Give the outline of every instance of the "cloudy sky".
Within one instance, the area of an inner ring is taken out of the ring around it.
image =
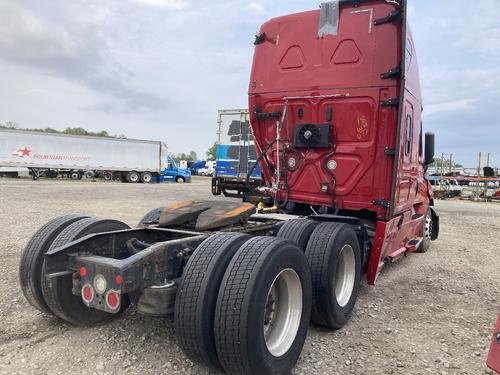
[[[134,138],[165,140],[172,152],[185,152],[193,149],[202,156],[215,139],[217,109],[246,107],[246,94],[253,49],[253,36],[261,23],[272,17],[288,13],[316,8],[319,2],[272,0],[245,1],[239,0],[0,0],[0,122],[15,121],[22,127],[52,127],[63,130],[66,126],[80,126],[90,130],[104,130]],[[500,99],[500,10],[497,0],[410,0],[410,16],[419,56],[425,108],[424,126],[438,135],[438,152],[453,153],[458,161],[471,166],[475,165],[478,151],[491,152],[494,164],[500,166],[500,136],[497,111]]]

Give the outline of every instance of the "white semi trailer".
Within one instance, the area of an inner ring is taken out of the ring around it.
[[[41,176],[54,177],[60,175],[67,176],[73,179],[80,179],[84,175],[100,176],[107,180],[119,180],[129,182],[141,182],[148,183],[159,179],[165,169],[167,157],[167,148],[164,143],[157,141],[69,135],[6,129],[0,129],[0,167],[28,168],[34,179]]]

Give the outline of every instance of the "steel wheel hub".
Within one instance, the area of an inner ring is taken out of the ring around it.
[[[355,281],[356,272],[354,251],[351,245],[345,244],[340,251],[337,263],[335,275],[334,286],[336,300],[340,307],[346,306],[350,300],[353,292]]]
[[[293,344],[299,328],[302,314],[302,306],[303,292],[301,282],[297,273],[292,269],[285,269],[278,274],[274,280],[269,290],[264,313],[264,323],[263,327],[265,340],[267,348],[273,356],[279,357],[285,354]]]

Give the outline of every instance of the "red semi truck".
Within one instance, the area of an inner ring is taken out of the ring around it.
[[[439,231],[439,218],[433,207],[432,190],[423,173],[433,158],[434,135],[422,133],[422,105],[415,48],[406,17],[406,1],[341,0],[323,4],[320,9],[272,19],[263,25],[255,40],[255,52],[249,88],[251,122],[265,183],[258,192],[275,201],[281,214],[257,214],[253,204],[230,201],[190,201],[150,211],[135,229],[115,220],[73,215],[56,218],[36,232],[22,253],[20,272],[21,287],[29,303],[42,311],[76,325],[89,325],[117,318],[133,302],[140,313],[158,316],[173,314],[179,345],[190,358],[199,363],[232,374],[253,374],[290,373],[300,355],[310,322],[332,329],[340,329],[350,320],[363,274],[369,284],[374,284],[384,265],[412,252],[426,252]]]
[[[497,319],[495,330],[491,342],[488,354],[487,362],[487,366],[496,372],[500,374],[500,313]]]

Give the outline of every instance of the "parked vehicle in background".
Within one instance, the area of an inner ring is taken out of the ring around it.
[[[165,167],[165,160],[167,156],[167,148],[165,144],[159,141],[154,141],[105,137],[96,137],[46,133],[20,130],[0,129],[0,167],[28,168],[33,178],[65,176],[75,180],[81,179],[85,174],[89,177],[101,177],[107,180],[117,180],[134,183],[141,182],[146,183],[157,182]]]
[[[29,170],[26,168],[3,167],[2,167],[0,167],[0,177],[9,177],[16,178],[23,174],[29,174]]]
[[[205,162],[205,166],[203,168],[199,168],[198,171],[198,175],[203,176],[213,176],[215,173],[215,161],[212,161],[210,160]]]
[[[172,157],[168,156],[166,162],[166,166],[160,176],[160,182],[172,182],[183,183],[187,182],[187,183],[191,182],[191,171],[188,169],[178,167]]]
[[[487,361],[487,366],[494,371],[500,374],[500,313],[498,316],[496,325],[489,350]]]
[[[236,109],[234,110],[219,110],[218,115],[218,125],[216,147],[216,160],[215,173],[212,179],[212,194],[217,195],[222,194],[227,197],[240,198],[246,197],[252,188],[255,188],[262,185],[262,176],[260,167],[256,162],[256,149],[253,135],[249,120],[249,111],[246,109]]]
[[[204,168],[205,168],[206,161],[196,161],[198,162],[194,162],[190,167],[190,168],[192,175],[198,175],[199,169]]]

